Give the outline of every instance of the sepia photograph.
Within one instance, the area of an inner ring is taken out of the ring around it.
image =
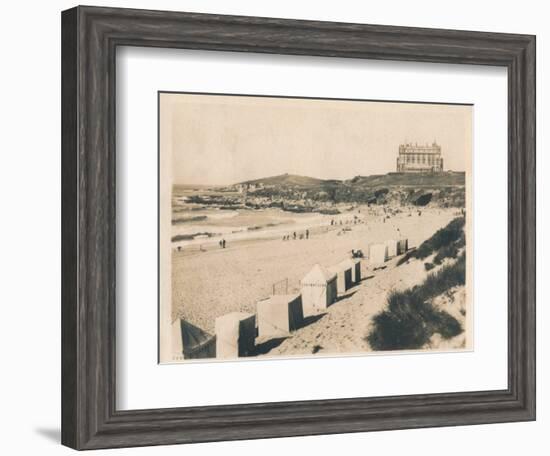
[[[405,353],[450,352],[473,349],[472,236],[472,105],[435,103],[172,92],[158,92],[159,158],[159,363],[166,363]]]

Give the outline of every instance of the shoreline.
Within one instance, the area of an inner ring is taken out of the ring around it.
[[[359,225],[373,223],[391,214],[395,216],[401,214],[411,215],[418,211],[445,211],[453,209],[405,207],[372,208],[366,205],[360,205],[353,208],[348,207],[338,215],[308,214],[294,217],[285,211],[269,209],[275,214],[268,213],[266,217],[275,217],[282,215],[287,219],[256,225],[220,225],[219,223],[194,225],[190,223],[186,227],[191,233],[176,232],[175,227],[179,228],[181,224],[172,224],[172,233],[171,244],[172,250],[195,252],[209,250],[218,246],[219,240],[224,239],[231,244],[240,243],[251,240],[269,240],[281,238],[286,235],[292,235],[295,231],[298,236],[308,230],[310,234],[317,234],[345,228],[352,228]],[[266,210],[246,209],[243,217],[264,216]],[[179,236],[186,237],[183,239],[174,239]],[[215,232],[219,229],[223,232]],[[224,233],[223,230],[231,230]]]

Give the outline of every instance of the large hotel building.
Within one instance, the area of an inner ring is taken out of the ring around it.
[[[397,158],[397,164],[396,171],[399,173],[422,172],[429,172],[434,173],[443,171],[443,159],[441,155],[441,147],[435,142],[430,145],[421,145],[409,143],[403,144],[399,146],[399,155]]]

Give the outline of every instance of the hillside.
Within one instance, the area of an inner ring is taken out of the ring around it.
[[[429,187],[434,186],[438,187],[447,186],[457,186],[465,184],[465,172],[446,172],[444,173],[390,173],[383,175],[357,176],[350,180],[344,182],[355,186],[372,187],[407,186],[416,187]]]
[[[260,185],[273,187],[280,186],[305,187],[311,187],[322,186],[328,183],[340,183],[340,181],[332,180],[326,180],[305,176],[296,175],[285,173],[285,174],[263,178],[242,182],[236,185]]]
[[[446,172],[444,173],[390,173],[381,175],[357,176],[351,179],[342,181],[333,179],[328,180],[305,176],[290,174],[289,173],[242,182],[236,185],[260,185],[268,187],[302,187],[306,188],[319,187],[319,188],[344,186],[378,188],[397,186],[424,187],[460,186],[465,184],[465,172]]]
[[[465,172],[447,172],[445,173],[413,173],[409,174],[401,173],[390,173],[383,175],[357,176],[350,180],[344,181],[342,185],[338,188],[334,199],[338,201],[353,202],[367,202],[373,204],[383,204],[412,205],[424,206],[430,204],[441,207],[464,207],[465,201]]]
[[[383,175],[359,176],[344,181],[334,180],[326,180],[298,175],[286,174],[244,182],[237,185],[244,185],[255,188],[249,188],[250,195],[275,201],[283,200],[301,202],[309,201],[311,206],[317,204],[354,203],[409,205],[425,206],[429,204],[441,207],[464,207],[465,195],[465,172],[448,172],[437,174],[412,174],[390,173]]]

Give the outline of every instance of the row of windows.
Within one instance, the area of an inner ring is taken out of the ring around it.
[[[399,151],[401,153],[415,153],[420,154],[425,153],[438,154],[442,153],[440,148],[425,148],[421,149],[415,148],[400,148]]]
[[[434,164],[439,164],[441,161],[441,159],[435,157],[423,155],[418,156],[412,155],[405,157],[404,163],[421,163],[426,164],[426,163],[431,165]]]

